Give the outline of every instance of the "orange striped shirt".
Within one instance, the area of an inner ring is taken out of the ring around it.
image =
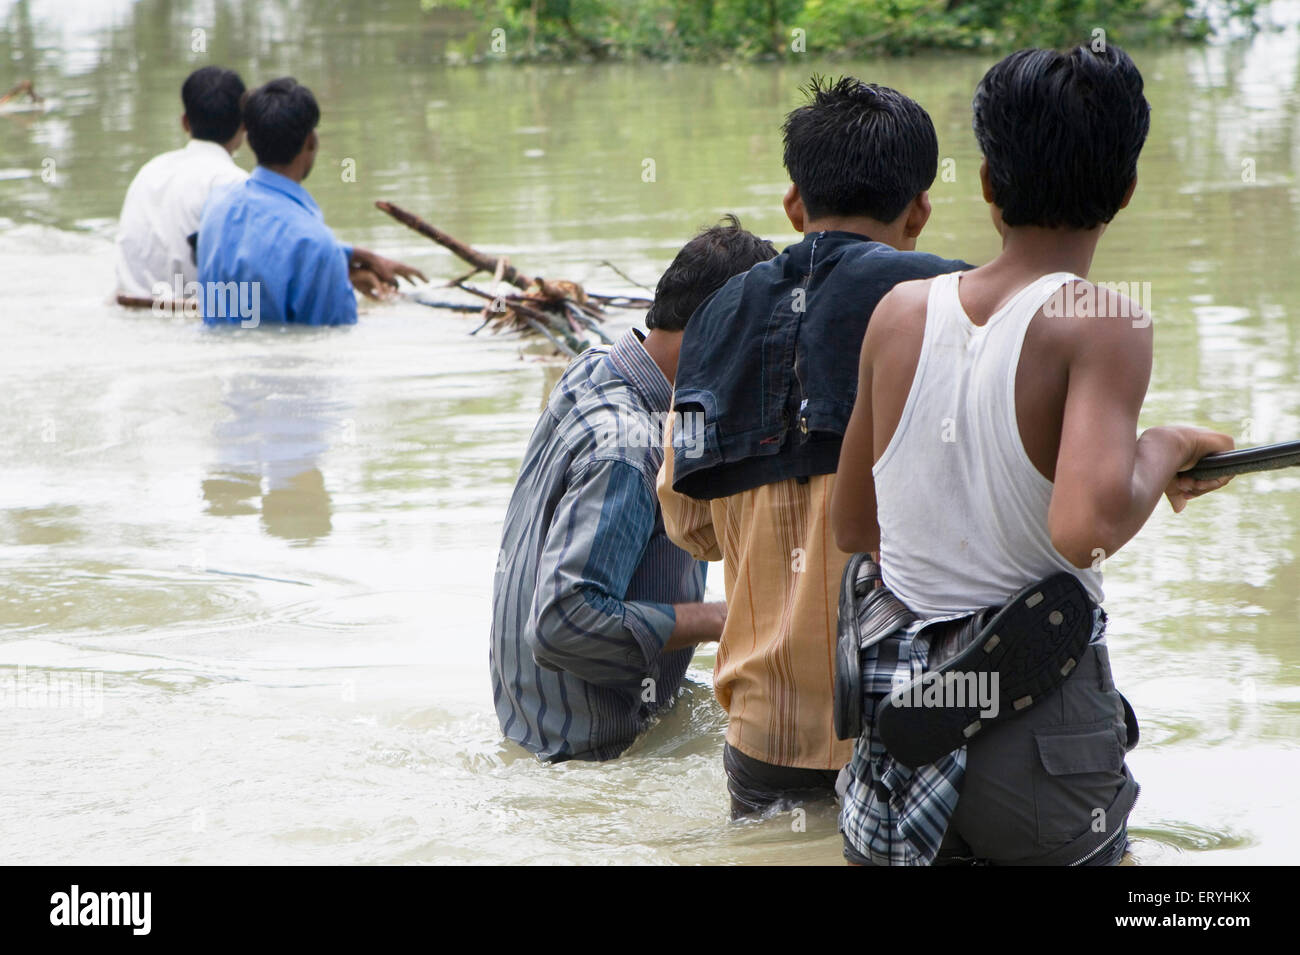
[[[657,487],[668,537],[699,560],[723,560],[728,612],[714,668],[715,695],[729,716],[726,738],[730,746],[757,760],[788,767],[834,770],[849,762],[854,742],[836,739],[832,715],[834,652],[840,579],[849,556],[836,547],[830,527],[829,510],[835,475],[813,476],[804,483],[791,479],[708,501],[699,501],[672,490],[673,450],[667,448]]]

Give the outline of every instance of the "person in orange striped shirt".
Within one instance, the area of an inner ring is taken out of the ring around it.
[[[733,817],[776,811],[817,798],[833,798],[837,776],[852,754],[852,742],[837,739],[833,724],[834,651],[839,583],[848,555],[837,548],[828,521],[840,443],[856,393],[858,354],[874,304],[898,282],[969,268],[968,264],[913,251],[931,210],[927,192],[937,173],[938,147],[932,120],[918,104],[896,91],[845,77],[831,86],[813,78],[809,103],[793,111],[784,122],[785,163],[792,180],[783,204],[792,226],[805,237],[775,258],[731,280],[701,307],[685,333],[676,383],[674,424],[683,432],[669,441],[657,487],[668,536],[698,559],[723,560],[728,613],[713,676],[717,698],[729,715],[724,754]]]

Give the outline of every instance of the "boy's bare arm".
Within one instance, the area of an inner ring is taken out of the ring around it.
[[[1176,511],[1185,506],[1186,500],[1222,486],[1227,480],[1196,482],[1175,475],[1206,454],[1233,448],[1233,438],[1207,429],[1178,426],[1151,427],[1135,440],[1138,419],[1151,374],[1153,333],[1148,320],[1131,320],[1131,313],[1113,309],[1110,317],[1063,320],[1073,322],[1068,371],[1068,385],[1048,525],[1055,548],[1076,566],[1083,567],[1110,556],[1133,537],[1149,517],[1162,494],[1168,494]]]
[[[831,523],[837,547],[845,553],[875,552],[879,550],[880,540],[873,472],[874,452],[871,361],[873,348],[872,323],[880,316],[891,311],[891,297],[888,293],[878,304],[873,313],[861,350],[858,384],[854,407],[842,441],[832,496]]]
[[[854,408],[843,439],[832,499],[831,519],[838,547],[846,553],[877,552],[881,543],[873,471],[874,463],[897,429],[918,364],[922,345],[931,279],[908,281],[897,285],[880,300],[870,318],[861,351],[858,385]]]

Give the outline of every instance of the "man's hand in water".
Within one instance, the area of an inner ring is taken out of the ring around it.
[[[374,272],[367,268],[351,268],[349,272],[349,278],[354,288],[371,300],[382,300],[394,294],[392,287],[382,282]]]
[[[693,646],[700,643],[717,641],[721,636],[727,613],[725,602],[674,604],[676,624],[670,638],[664,647],[664,651],[668,652]]]
[[[1203,428],[1186,426],[1172,428],[1185,443],[1186,453],[1178,471],[1182,472],[1194,466],[1200,459],[1209,454],[1226,452],[1234,449],[1235,443],[1231,436]],[[1231,480],[1230,476],[1216,479],[1198,480],[1176,474],[1164,492],[1175,512],[1180,513],[1191,499],[1221,488]]]
[[[412,267],[359,247],[353,247],[351,259],[351,271],[369,270],[383,283],[393,288],[398,287],[398,276],[404,278],[414,286],[416,277],[427,282],[427,278],[418,270]]]

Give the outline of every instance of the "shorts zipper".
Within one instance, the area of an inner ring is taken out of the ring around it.
[[[1113,843],[1120,834],[1126,831],[1126,826],[1122,826],[1114,831],[1111,836],[1096,847],[1081,859],[1069,864],[1069,866],[1081,866],[1085,864]],[[1133,806],[1130,806],[1129,813],[1136,804],[1141,792],[1141,788],[1140,784],[1136,784]]]

